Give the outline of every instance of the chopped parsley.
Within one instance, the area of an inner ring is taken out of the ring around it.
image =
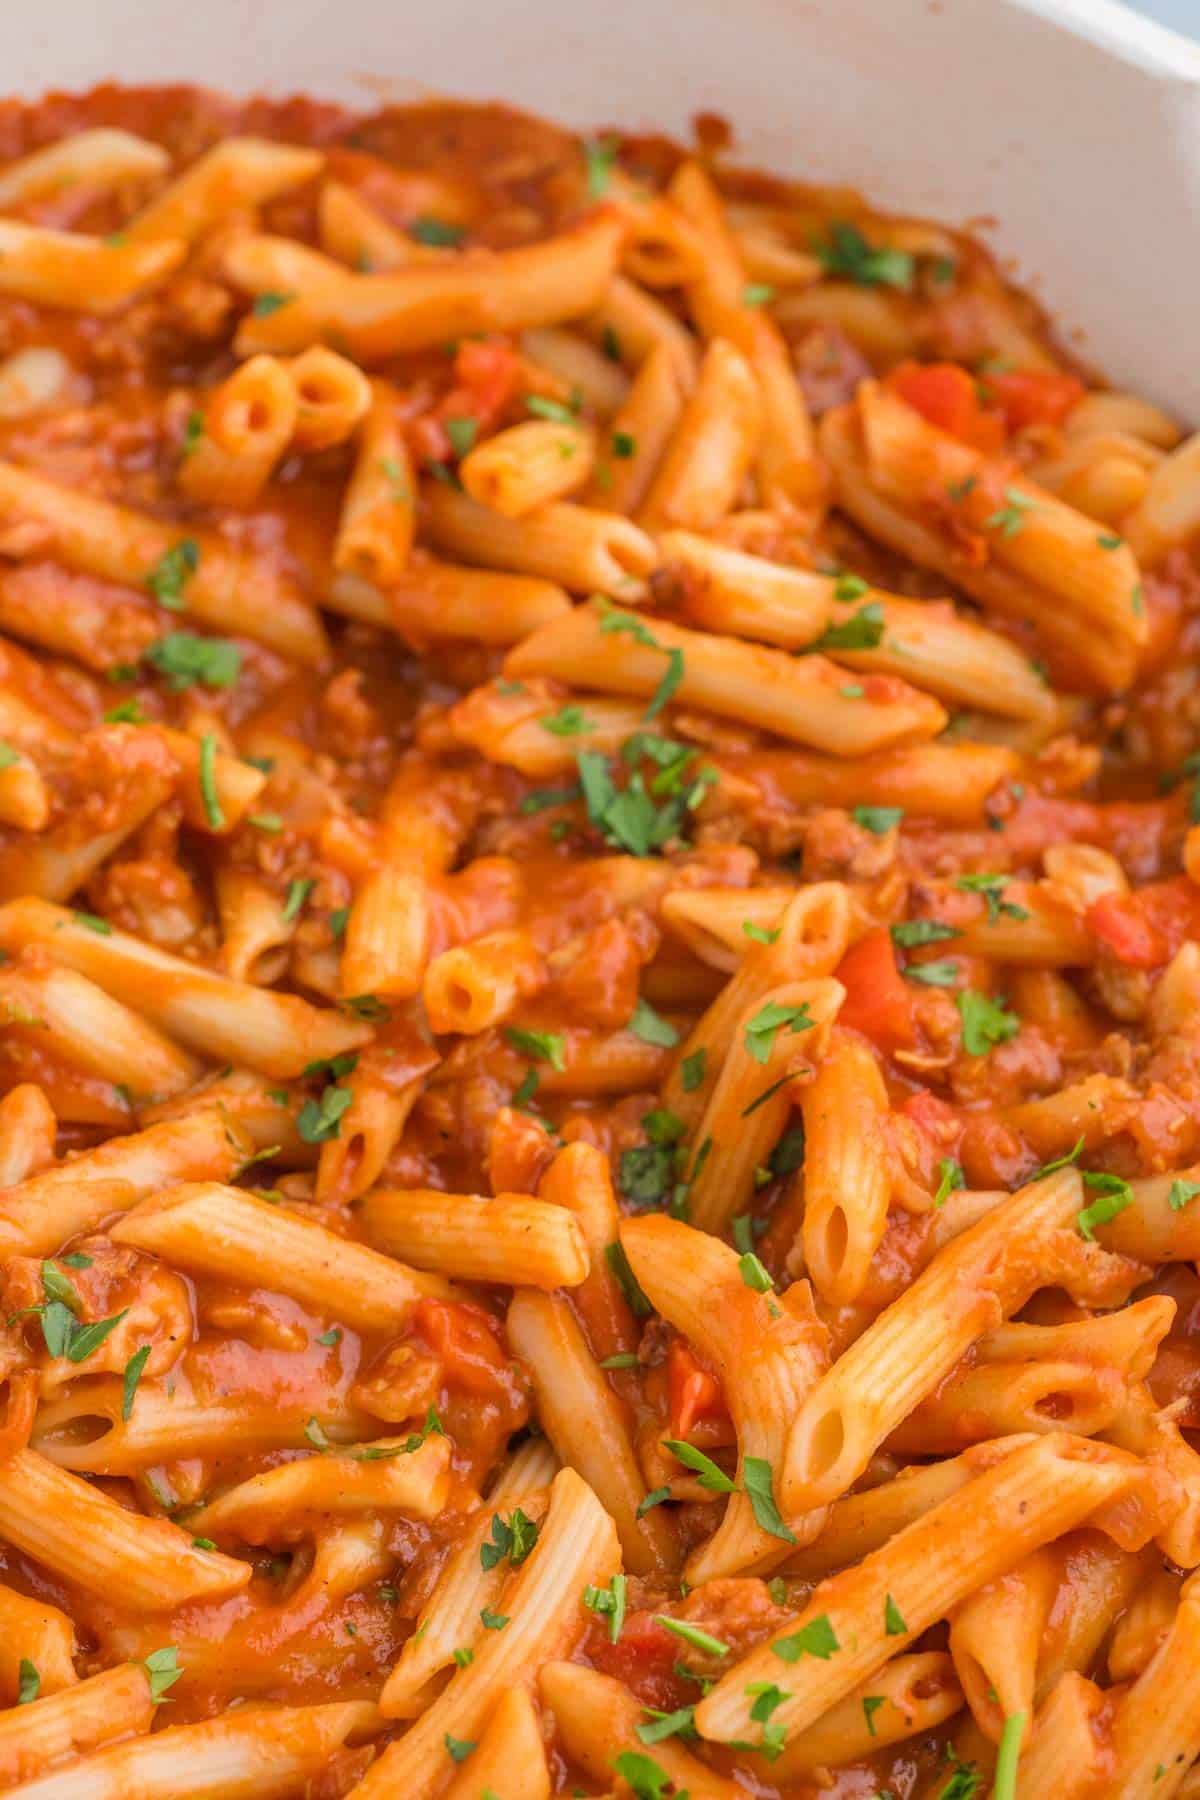
[[[884,636],[885,623],[882,606],[879,602],[870,602],[862,607],[848,619],[838,624],[830,625],[815,642],[813,648],[820,651],[856,651],[876,649]]]
[[[992,513],[984,522],[985,529],[997,530],[1004,539],[1012,538],[1022,530],[1026,522],[1025,514],[1035,509],[1037,503],[1011,486],[1004,489],[1005,506]]]
[[[252,304],[252,316],[260,318],[269,317],[296,299],[293,293],[278,291],[264,291],[256,296]]]
[[[811,1029],[814,1023],[806,1002],[795,1005],[783,1005],[768,1001],[746,1025],[744,1035],[745,1046],[750,1056],[758,1063],[764,1065],[769,1061],[777,1034],[783,1027],[794,1033]]]
[[[187,583],[199,566],[200,556],[199,547],[193,539],[185,538],[166,550],[146,578],[146,586],[158,603],[168,610],[179,611],[184,609],[183,591]]]
[[[813,245],[826,275],[849,280],[860,286],[890,286],[907,290],[913,287],[915,260],[909,252],[884,248],[873,248],[856,226],[848,222],[834,222],[827,240]]]
[[[409,234],[415,241],[428,247],[455,247],[461,243],[465,235],[465,230],[462,226],[427,215],[417,218],[408,227]]]
[[[516,1507],[506,1522],[498,1513],[492,1516],[490,1530],[490,1541],[483,1543],[480,1549],[480,1564],[483,1571],[487,1572],[506,1559],[514,1569],[525,1561],[537,1542],[539,1526],[526,1515],[520,1507]]]
[[[666,1048],[674,1047],[679,1042],[679,1033],[669,1022],[662,1017],[640,996],[627,1028],[642,1041],[654,1046]]]
[[[821,1614],[795,1632],[773,1642],[771,1648],[780,1659],[789,1663],[795,1663],[807,1654],[823,1661],[831,1658],[841,1647],[835,1631],[827,1615]]]
[[[241,666],[241,652],[236,644],[219,638],[206,638],[187,631],[170,632],[145,649],[144,659],[167,677],[168,688],[173,692],[180,692],[198,684],[214,689],[228,688],[236,682]]]
[[[1081,1235],[1089,1241],[1094,1239],[1094,1227],[1110,1222],[1135,1201],[1135,1197],[1129,1183],[1117,1175],[1101,1172],[1085,1172],[1082,1177],[1085,1187],[1098,1195],[1097,1199],[1077,1214],[1077,1226]]]
[[[904,815],[904,808],[898,807],[857,805],[852,810],[852,816],[856,824],[874,835],[882,836],[899,825]]]
[[[214,831],[220,830],[228,823],[220,800],[216,776],[217,741],[214,733],[208,732],[200,739],[199,764],[199,783],[204,810],[208,826]]]
[[[956,927],[938,921],[922,919],[895,923],[889,928],[893,943],[902,948],[914,948],[955,938],[961,934]]]
[[[505,1029],[505,1037],[513,1048],[537,1061],[548,1063],[555,1070],[562,1073],[565,1069],[565,1039],[563,1035],[510,1026]]]
[[[974,990],[967,989],[954,994],[954,1001],[961,1018],[963,1047],[968,1055],[979,1056],[987,1054],[990,1049],[1013,1038],[1019,1030],[1020,1020],[1015,1014],[1007,1010],[1002,999],[994,1000]]]
[[[609,1639],[614,1644],[619,1640],[625,1617],[627,1600],[627,1581],[624,1573],[616,1573],[604,1587],[598,1588],[592,1585],[585,1586],[582,1603],[591,1611],[607,1617]]]

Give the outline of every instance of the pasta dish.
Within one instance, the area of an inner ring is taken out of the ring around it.
[[[361,116],[312,100],[232,102],[194,89],[110,89],[0,110],[0,1793],[28,1800],[739,1800],[1157,1800],[1200,1795],[1200,689],[1200,435],[1076,364],[1036,306],[964,232],[735,168],[719,120],[701,117],[691,153],[653,137],[577,136],[499,107],[437,103]]]

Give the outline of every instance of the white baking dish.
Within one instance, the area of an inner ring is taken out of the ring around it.
[[[742,159],[782,172],[860,187],[881,204],[954,222],[990,218],[992,237],[1099,367],[1193,419],[1200,417],[1200,362],[1193,353],[1200,257],[1200,48],[1106,0],[604,0],[238,0],[4,0],[0,7],[0,89],[28,95],[102,81],[197,81],[239,92],[301,90],[365,104],[442,92],[509,100],[570,122],[684,131],[697,108],[718,110],[735,125]]]

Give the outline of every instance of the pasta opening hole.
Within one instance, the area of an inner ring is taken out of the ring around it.
[[[332,403],[336,397],[327,386],[314,379],[306,379],[298,384],[297,393],[302,404],[309,408],[323,407]]]
[[[82,1449],[98,1443],[114,1429],[114,1421],[102,1414],[80,1414],[48,1429],[38,1434],[37,1446],[44,1451],[49,1446],[65,1449]]]
[[[842,1206],[836,1204],[829,1213],[824,1234],[824,1251],[829,1278],[832,1282],[840,1272],[845,1262],[849,1239],[849,1227],[846,1212]]]
[[[1040,1397],[1034,1404],[1031,1410],[1038,1418],[1058,1423],[1073,1418],[1076,1411],[1076,1396],[1059,1388]]]
[[[448,1010],[465,1018],[471,1014],[474,1004],[474,996],[464,983],[454,981],[449,981],[442,996],[443,1002]]]
[[[823,1415],[810,1434],[808,1447],[807,1468],[808,1479],[815,1481],[822,1479],[835,1467],[845,1448],[845,1424],[840,1408],[834,1408]]]
[[[247,406],[245,417],[247,427],[254,432],[263,432],[270,426],[273,420],[273,410],[265,401],[256,399],[251,401]]]

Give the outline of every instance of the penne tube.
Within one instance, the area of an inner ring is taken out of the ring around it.
[[[0,1189],[8,1188],[38,1173],[53,1161],[57,1126],[54,1113],[42,1089],[35,1084],[26,1082],[10,1088],[0,1101]]]
[[[1055,649],[1078,658],[1081,671],[1099,683],[1116,688],[1129,682],[1148,627],[1137,609],[1137,568],[1126,545],[1110,551],[1100,547],[1094,523],[1028,481],[1016,489],[1001,476],[992,477],[985,457],[927,424],[914,410],[876,384],[862,384],[855,409],[835,409],[822,420],[821,448],[833,471],[840,505],[874,536],[960,585],[983,605],[1009,616],[1030,620]],[[966,482],[963,521],[985,538],[988,557],[975,565],[956,553],[950,540],[912,515],[930,489],[957,492]],[[986,495],[1017,491],[1021,507],[996,508]],[[1016,529],[987,523],[1016,513]]]
[[[741,552],[688,531],[672,530],[659,534],[660,547],[669,564],[677,564],[683,573],[682,605],[689,621],[705,629],[754,639],[788,650],[804,649],[820,637],[832,615],[837,583],[833,578]]]
[[[673,346],[662,342],[649,349],[599,451],[588,497],[615,513],[632,515],[641,508],[667,447],[677,430],[684,405],[685,384]]]
[[[639,524],[655,534],[669,527],[709,531],[732,509],[742,489],[759,446],[762,429],[762,403],[753,372],[735,345],[718,338],[706,350],[695,389],[688,395],[637,515]]]
[[[162,1612],[195,1599],[216,1598],[240,1592],[251,1580],[251,1565],[193,1546],[190,1534],[166,1520],[138,1515],[78,1476],[60,1468],[32,1449],[24,1449],[0,1462],[0,1536],[60,1576],[101,1597],[119,1593],[126,1605],[139,1612]]]
[[[0,1693],[7,1705],[17,1701],[21,1683],[21,1663],[28,1660],[39,1672],[39,1694],[50,1695],[74,1686],[80,1680],[73,1663],[78,1647],[71,1619],[57,1607],[0,1585]]]
[[[80,1069],[99,1078],[124,1086],[135,1101],[169,1097],[196,1083],[202,1072],[202,1065],[102,988],[71,970],[36,961],[0,964],[0,1016],[28,1016],[36,1020],[39,1039]]]
[[[358,1788],[356,1800],[430,1800],[448,1784],[454,1768],[446,1748],[447,1736],[477,1742],[497,1694],[514,1687],[530,1688],[542,1663],[568,1653],[584,1633],[586,1617],[580,1599],[585,1585],[606,1586],[620,1563],[614,1526],[589,1488],[572,1469],[564,1469],[554,1478],[548,1510],[535,1546],[505,1588],[502,1602],[510,1621],[503,1630],[486,1632],[469,1666],[459,1667],[448,1685],[413,1725],[380,1756]]]
[[[812,1081],[800,1091],[805,1135],[803,1245],[804,1261],[818,1293],[831,1304],[841,1305],[855,1302],[867,1282],[872,1260],[886,1229],[893,1179],[887,1131],[890,1111],[886,1090],[875,1055],[864,1039],[835,1029]]]
[[[429,252],[397,230],[354,188],[334,179],[326,179],[321,185],[318,207],[318,225],[321,248],[329,256],[360,272],[380,272],[402,267],[429,257]]]
[[[147,1734],[154,1714],[147,1671],[139,1664],[129,1663],[99,1673],[64,1690],[0,1713],[0,1781],[8,1791],[47,1769],[82,1756],[114,1740]]]
[[[770,1528],[761,1523],[762,1511],[751,1499],[752,1476],[763,1477],[768,1497],[785,1449],[788,1423],[827,1366],[823,1333],[813,1312],[807,1283],[794,1284],[779,1301],[747,1284],[737,1253],[708,1234],[662,1216],[625,1220],[620,1237],[637,1280],[655,1307],[696,1348],[718,1376],[738,1435],[737,1481],[717,1532],[691,1555],[685,1569],[692,1584],[773,1567],[787,1555],[789,1545],[817,1536],[823,1514]]]
[[[245,1064],[265,1074],[284,1078],[299,1075],[310,1062],[327,1060],[362,1045],[372,1036],[369,1027],[312,1006],[295,996],[276,993],[236,982],[115,929],[104,936],[79,923],[69,911],[37,899],[13,901],[0,910],[0,946],[12,951],[36,944],[44,946],[56,961],[136,1003],[136,1010],[167,1034],[216,1059]]]
[[[1173,546],[1185,544],[1194,534],[1200,522],[1195,490],[1197,471],[1200,467],[1200,436],[1191,436],[1160,461],[1152,472],[1144,494],[1122,525],[1127,543],[1142,569],[1156,569]]]
[[[636,701],[590,695],[581,702],[581,730],[565,739],[547,729],[544,721],[554,717],[556,706],[547,685],[539,682],[521,683],[519,693],[491,684],[473,690],[451,708],[447,722],[454,737],[493,761],[509,765],[530,778],[568,775],[576,769],[575,757],[580,750],[594,750],[612,757],[641,726],[643,709]],[[495,977],[508,985],[508,978],[498,970]],[[455,953],[445,951],[438,964]],[[453,970],[456,964],[445,962],[446,971]],[[464,946],[471,953],[475,946]]]
[[[533,1438],[509,1455],[488,1497],[451,1550],[430,1595],[423,1606],[414,1632],[408,1637],[380,1695],[380,1708],[388,1718],[408,1719],[423,1711],[433,1697],[435,1677],[455,1663],[454,1651],[462,1647],[473,1649],[486,1630],[502,1628],[485,1624],[483,1615],[502,1616],[496,1603],[508,1575],[502,1563],[493,1561],[485,1570],[479,1551],[490,1538],[493,1516],[510,1519],[515,1506],[540,1524],[546,1508],[546,1492],[558,1468],[557,1458],[543,1438]]]
[[[498,570],[535,577],[577,592],[631,596],[642,591],[644,581],[657,564],[658,555],[652,539],[628,518],[563,501],[553,502],[519,518],[508,518],[476,503],[468,496],[440,483],[422,488],[423,520],[436,548]]]
[[[546,963],[527,932],[505,930],[485,934],[468,944],[456,946],[433,958],[426,970],[421,992],[432,1031],[439,1033],[455,1032],[472,1036],[501,1023],[524,1000],[541,989],[549,979]]]
[[[825,1375],[794,1421],[782,1483],[785,1513],[799,1512],[833,1500],[859,1478],[876,1448],[922,1400],[932,1393],[974,1341],[1022,1306],[1048,1278],[1048,1252],[1054,1234],[1070,1228],[1084,1203],[1082,1182],[1075,1169],[1067,1168],[1022,1188],[946,1247],[904,1293],[886,1308]]]
[[[162,1464],[193,1457],[244,1456],[303,1447],[318,1426],[332,1441],[352,1443],[370,1433],[375,1422],[337,1399],[318,1404],[316,1412],[302,1397],[285,1404],[242,1392],[207,1401],[183,1398],[174,1387],[147,1381],[139,1383],[136,1405],[125,1418],[123,1382],[114,1376],[98,1377],[80,1387],[74,1386],[40,1407],[30,1448],[61,1469],[80,1475],[129,1478]]]
[[[911,1454],[914,1446],[939,1453],[953,1453],[965,1444],[998,1436],[1066,1428],[1087,1437],[1108,1429],[1119,1416],[1128,1398],[1128,1382],[1118,1370],[1069,1361],[1040,1361],[969,1366],[948,1376],[934,1393],[917,1405],[886,1440],[889,1449]]]
[[[1064,1676],[1035,1716],[1031,1741],[1021,1747],[1019,1780],[1022,1800],[1084,1800],[1101,1791],[1109,1761],[1105,1732],[1106,1697],[1094,1683],[1071,1671]]]
[[[1130,1184],[1135,1200],[1098,1231],[1098,1239],[1108,1250],[1147,1264],[1194,1260],[1200,1256],[1200,1212],[1191,1200],[1178,1201],[1200,1178],[1200,1164],[1163,1174],[1136,1179]],[[1177,1204],[1171,1204],[1173,1191]]]
[[[1140,1381],[1150,1372],[1160,1344],[1175,1318],[1175,1303],[1164,1295],[1152,1295],[1112,1312],[1058,1326],[1042,1326],[1013,1322],[998,1327],[979,1341],[978,1354],[983,1362],[998,1364],[1038,1360],[1073,1359],[1117,1369],[1129,1380]]]
[[[343,1203],[362,1195],[380,1179],[389,1156],[402,1139],[409,1116],[438,1060],[431,1049],[409,1060],[397,1071],[387,1045],[380,1046],[380,1058],[370,1049],[341,1083],[352,1097],[341,1119],[338,1135],[321,1145],[317,1178],[317,1198],[323,1202]]]
[[[394,1512],[426,1521],[436,1517],[448,1500],[450,1445],[445,1435],[435,1434],[408,1452],[405,1438],[379,1439],[368,1446],[369,1461],[335,1452],[283,1464],[238,1484],[188,1517],[188,1528],[195,1536],[233,1536],[250,1545],[277,1542],[282,1527],[290,1536],[303,1529],[306,1521]]]
[[[123,241],[118,244],[81,233],[57,231],[0,218],[0,294],[36,304],[102,316],[114,313],[133,299],[163,282],[183,262],[187,246],[177,237],[150,243]]]
[[[0,172],[0,208],[22,207],[80,183],[99,190],[164,174],[170,166],[169,155],[160,145],[125,130],[95,127],[63,137],[9,163]]]
[[[181,490],[191,499],[203,504],[244,508],[254,505],[292,439],[298,416],[297,394],[286,367],[277,359],[266,355],[249,358],[218,387],[203,411],[200,433],[180,464],[177,479]]]
[[[1060,1563],[1055,1551],[1042,1547],[1001,1576],[977,1590],[956,1609],[950,1624],[949,1647],[958,1681],[977,1724],[994,1743],[999,1744],[1006,1718],[1017,1712],[1032,1717],[1039,1656],[1043,1636],[1060,1584]]]
[[[627,400],[631,384],[620,363],[596,348],[575,329],[549,327],[523,332],[520,342],[522,352],[528,361],[554,378],[568,394],[579,393],[587,410],[605,418],[617,412]]]
[[[371,364],[401,353],[432,347],[475,332],[524,330],[580,318],[598,306],[612,277],[625,233],[624,222],[610,210],[600,209],[555,236],[510,250],[472,252],[435,265],[416,265],[381,274],[350,274],[334,265],[319,286],[309,282],[296,304],[279,307],[266,318],[255,318],[255,347],[297,350],[334,333],[355,361]],[[279,292],[294,264],[290,240],[253,235],[230,243],[223,264],[233,284],[249,295]],[[324,260],[309,255],[310,267]]]
[[[179,769],[177,788],[185,819],[192,828],[214,835],[228,834],[243,820],[266,785],[263,772],[220,747],[213,733],[199,737],[163,726],[109,727],[138,733],[139,739],[153,733],[168,748]],[[204,738],[212,743],[211,763],[206,767],[204,760]]]
[[[610,1783],[616,1760],[622,1753],[644,1758],[644,1740],[638,1736],[638,1724],[649,1724],[654,1714],[641,1705],[621,1682],[590,1668],[564,1661],[548,1661],[537,1677],[543,1703],[553,1714],[557,1732],[572,1762],[596,1783]],[[738,1800],[745,1792],[743,1785],[710,1769],[674,1734],[654,1743],[651,1759],[677,1795],[687,1795],[689,1800]]]
[[[551,1800],[551,1781],[538,1716],[527,1690],[518,1686],[501,1693],[480,1739],[469,1759],[471,1768],[463,1768],[445,1791],[444,1800],[476,1800],[476,1796],[489,1790],[506,1800]]]
[[[352,361],[322,346],[314,346],[284,366],[296,398],[296,415],[292,438],[292,448],[305,453],[319,452],[346,441],[366,417],[373,401],[370,381]]]
[[[693,955],[711,967],[730,975],[757,940],[746,927],[753,926],[756,932],[767,934],[774,929],[797,893],[794,887],[770,886],[748,888],[680,888],[666,893],[661,903],[660,918]]]
[[[235,549],[214,533],[196,529],[186,532],[144,514],[60,485],[12,462],[0,462],[0,520],[39,524],[50,537],[55,559],[75,571],[152,592],[167,583],[177,591],[187,613],[203,625],[251,637],[284,655],[308,664],[320,664],[327,651],[317,614],[271,563],[247,550]]]
[[[286,918],[286,900],[255,874],[232,864],[217,868],[214,885],[222,933],[221,959],[225,973],[233,980],[260,986],[272,986],[284,973],[288,960],[288,949],[295,932],[296,920]]]
[[[415,1272],[389,1256],[339,1236],[314,1221],[229,1186],[209,1182],[183,1184],[142,1201],[111,1229],[114,1240],[145,1250],[183,1268],[243,1282],[248,1271],[270,1265],[277,1290],[363,1331],[397,1331],[423,1296],[446,1297],[450,1291],[438,1278]]]
[[[402,1258],[414,1267],[441,1273],[452,1279],[545,1288],[576,1287],[588,1276],[588,1249],[576,1222],[563,1209],[527,1195],[501,1192],[493,1199],[431,1191],[375,1188],[366,1196],[359,1215],[367,1238],[390,1256]]]
[[[511,426],[475,446],[462,460],[459,477],[468,496],[478,504],[513,520],[571,495],[585,486],[591,473],[595,454],[595,436],[590,427],[577,423],[556,423],[538,419]]]
[[[109,1141],[27,1177],[0,1192],[0,1248],[30,1255],[48,1255],[71,1237],[97,1228],[106,1217],[127,1210],[145,1195],[176,1181],[229,1178],[244,1161],[248,1147],[217,1108],[203,1108],[187,1116]]]
[[[544,675],[577,686],[649,698],[658,690],[673,652],[682,671],[675,692],[678,701],[844,757],[857,757],[896,744],[936,735],[946,721],[939,702],[891,679],[874,694],[844,694],[845,676],[824,656],[795,659],[775,650],[684,628],[656,618],[643,625],[656,641],[653,646],[614,627],[612,619],[591,607],[578,607],[534,632],[511,652],[505,664],[506,676]]]
[[[604,1357],[631,1351],[639,1332],[608,1252],[619,1240],[620,1218],[608,1159],[595,1146],[578,1140],[559,1151],[539,1183],[539,1198],[565,1210],[575,1219],[585,1242],[589,1260],[587,1275],[572,1291],[571,1306],[582,1323],[593,1356]]]
[[[725,1230],[734,1216],[748,1209],[755,1191],[755,1176],[782,1135],[791,1105],[791,1082],[808,1078],[824,1054],[828,1035],[845,995],[841,984],[829,977],[805,981],[785,982],[761,992],[737,1017],[712,1091],[698,1127],[698,1147],[688,1179],[687,1214],[692,1223],[707,1231]],[[712,1010],[726,997],[722,993]]]
[[[763,430],[756,477],[763,502],[770,507],[812,504],[822,485],[814,455],[813,432],[806,405],[787,347],[776,323],[758,306],[749,302],[746,272],[719,193],[708,173],[695,162],[685,162],[675,171],[667,192],[700,237],[703,250],[698,276],[686,286],[687,303],[706,339],[727,338],[746,356],[762,400]]]
[[[175,237],[191,243],[218,225],[231,209],[257,207],[312,179],[321,169],[323,158],[318,152],[257,137],[236,135],[225,138],[192,163],[148,205],[122,226],[122,236],[135,244]]]
[[[120,723],[91,730],[80,739],[77,776],[85,798],[103,806],[104,830],[81,834],[77,819],[68,815],[39,834],[10,837],[0,861],[0,902],[20,896],[36,896],[49,901],[66,901],[95,874],[110,856],[176,791],[179,778],[179,761],[153,733]]]
[[[690,391],[697,377],[699,359],[694,337],[668,307],[621,274],[612,278],[599,302],[583,322],[583,328],[628,369],[636,371],[656,349],[665,349],[673,363],[683,392]]]
[[[861,649],[829,647],[831,657],[853,669],[899,676],[948,703],[1024,720],[1054,720],[1058,701],[1038,669],[1009,639],[958,615],[948,603],[877,596],[872,589],[851,614],[838,606],[832,614],[832,631],[843,630],[873,602],[883,629],[877,645]]]
[[[1200,1566],[1200,1457],[1168,1410],[1159,1410],[1148,1390],[1134,1386],[1108,1433],[1111,1441],[1146,1458],[1147,1463],[1163,1470],[1176,1484],[1183,1503],[1159,1533],[1157,1540],[1164,1554],[1184,1570]]]
[[[1032,1435],[1024,1434],[976,1445],[955,1457],[902,1469],[892,1480],[842,1496],[830,1506],[821,1534],[810,1544],[793,1550],[780,1568],[785,1575],[815,1581],[860,1560],[967,1485],[975,1476],[1036,1441]]]
[[[1200,1587],[1194,1577],[1185,1584],[1171,1628],[1146,1669],[1118,1701],[1111,1729],[1110,1791],[1126,1800],[1151,1800],[1151,1796],[1175,1794],[1191,1764],[1200,1752],[1200,1716],[1194,1674],[1200,1630]]]
[[[905,812],[951,824],[969,825],[981,823],[989,796],[1021,772],[1021,759],[1007,747],[978,744],[948,745],[938,742],[898,748],[846,761],[838,754],[828,756],[806,755],[793,750],[760,752],[747,771],[766,797],[792,809],[809,806],[901,805]],[[726,765],[738,773],[736,759]]]
[[[1066,1673],[1094,1667],[1098,1651],[1143,1581],[1150,1549],[1137,1554],[1121,1548],[1100,1532],[1087,1527],[1061,1540],[1056,1549],[1061,1565],[1061,1582],[1038,1649],[1035,1698],[1040,1707]]]
[[[525,1366],[532,1382],[542,1425],[560,1461],[580,1475],[617,1530],[624,1564],[635,1574],[647,1576],[677,1567],[678,1554],[671,1526],[657,1508],[638,1515],[648,1492],[634,1449],[629,1412],[598,1367],[564,1296],[518,1287],[507,1311],[507,1330],[510,1347]]]
[[[415,483],[404,435],[397,393],[387,385],[379,381],[373,386],[370,406],[360,427],[354,469],[344,496],[333,554],[334,568],[377,585],[397,582],[407,565],[413,537],[415,501]]]
[[[507,647],[570,608],[568,597],[560,585],[533,577],[460,567],[422,557],[411,565],[385,593],[352,573],[336,575],[323,603],[349,617],[395,631],[415,646],[441,639],[467,638],[489,645]]]
[[[701,1736],[719,1742],[756,1738],[745,1690],[758,1680],[775,1681],[787,1664],[788,1695],[771,1716],[789,1735],[802,1731],[894,1655],[903,1652],[932,1623],[946,1617],[965,1596],[1019,1563],[1021,1559],[1134,1488],[1140,1479],[1139,1462],[1083,1439],[1057,1432],[1020,1451],[977,1478],[855,1566],[821,1584],[801,1612],[768,1642],[734,1664],[695,1710]],[[791,1644],[819,1619],[822,1641],[836,1645],[825,1658],[791,1654]],[[786,1645],[782,1659],[775,1646]]]
[[[271,1160],[292,1168],[310,1168],[316,1159],[317,1149],[299,1136],[297,1116],[290,1109],[293,1096],[275,1086],[270,1079],[242,1069],[212,1075],[174,1100],[139,1109],[139,1121],[145,1126],[189,1117],[199,1112],[213,1112],[228,1125],[243,1149],[236,1167],[240,1168],[251,1154],[272,1150]]]
[[[49,823],[51,808],[50,792],[36,764],[20,750],[6,743],[4,753],[4,765],[0,770],[0,825],[11,826],[21,831],[40,832]]]
[[[202,1722],[177,1726],[104,1750],[62,1770],[55,1770],[10,1791],[21,1800],[159,1800],[168,1793],[177,1800],[285,1800],[319,1779],[348,1737],[356,1733],[370,1735],[378,1719],[369,1701],[352,1701],[302,1707],[247,1705]]]
[[[1114,1626],[1107,1646],[1105,1658],[1110,1679],[1115,1682],[1135,1680],[1147,1667],[1171,1629],[1179,1604],[1182,1579],[1176,1572],[1153,1564],[1144,1574],[1124,1613]]]
[[[664,1101],[691,1128],[700,1124],[735,1042],[739,1019],[756,1017],[751,1001],[761,1007],[771,989],[792,978],[829,976],[840,961],[849,943],[851,920],[849,889],[840,882],[822,882],[807,885],[793,894],[780,920],[777,933],[769,942],[751,943],[734,979],[721,990],[683,1043],[664,1091]],[[698,1078],[684,1076],[684,1065],[690,1061],[694,1069],[699,1058]],[[796,1033],[775,1034],[772,1049]],[[827,1001],[837,998],[831,991],[822,990]],[[768,1083],[762,1082],[753,1093],[763,1092]]]
[[[933,1651],[898,1656],[873,1674],[813,1724],[789,1737],[784,1748],[763,1773],[776,1783],[805,1778],[805,1774],[832,1765],[861,1761],[945,1722],[961,1709],[964,1697],[951,1658],[943,1652]]]

